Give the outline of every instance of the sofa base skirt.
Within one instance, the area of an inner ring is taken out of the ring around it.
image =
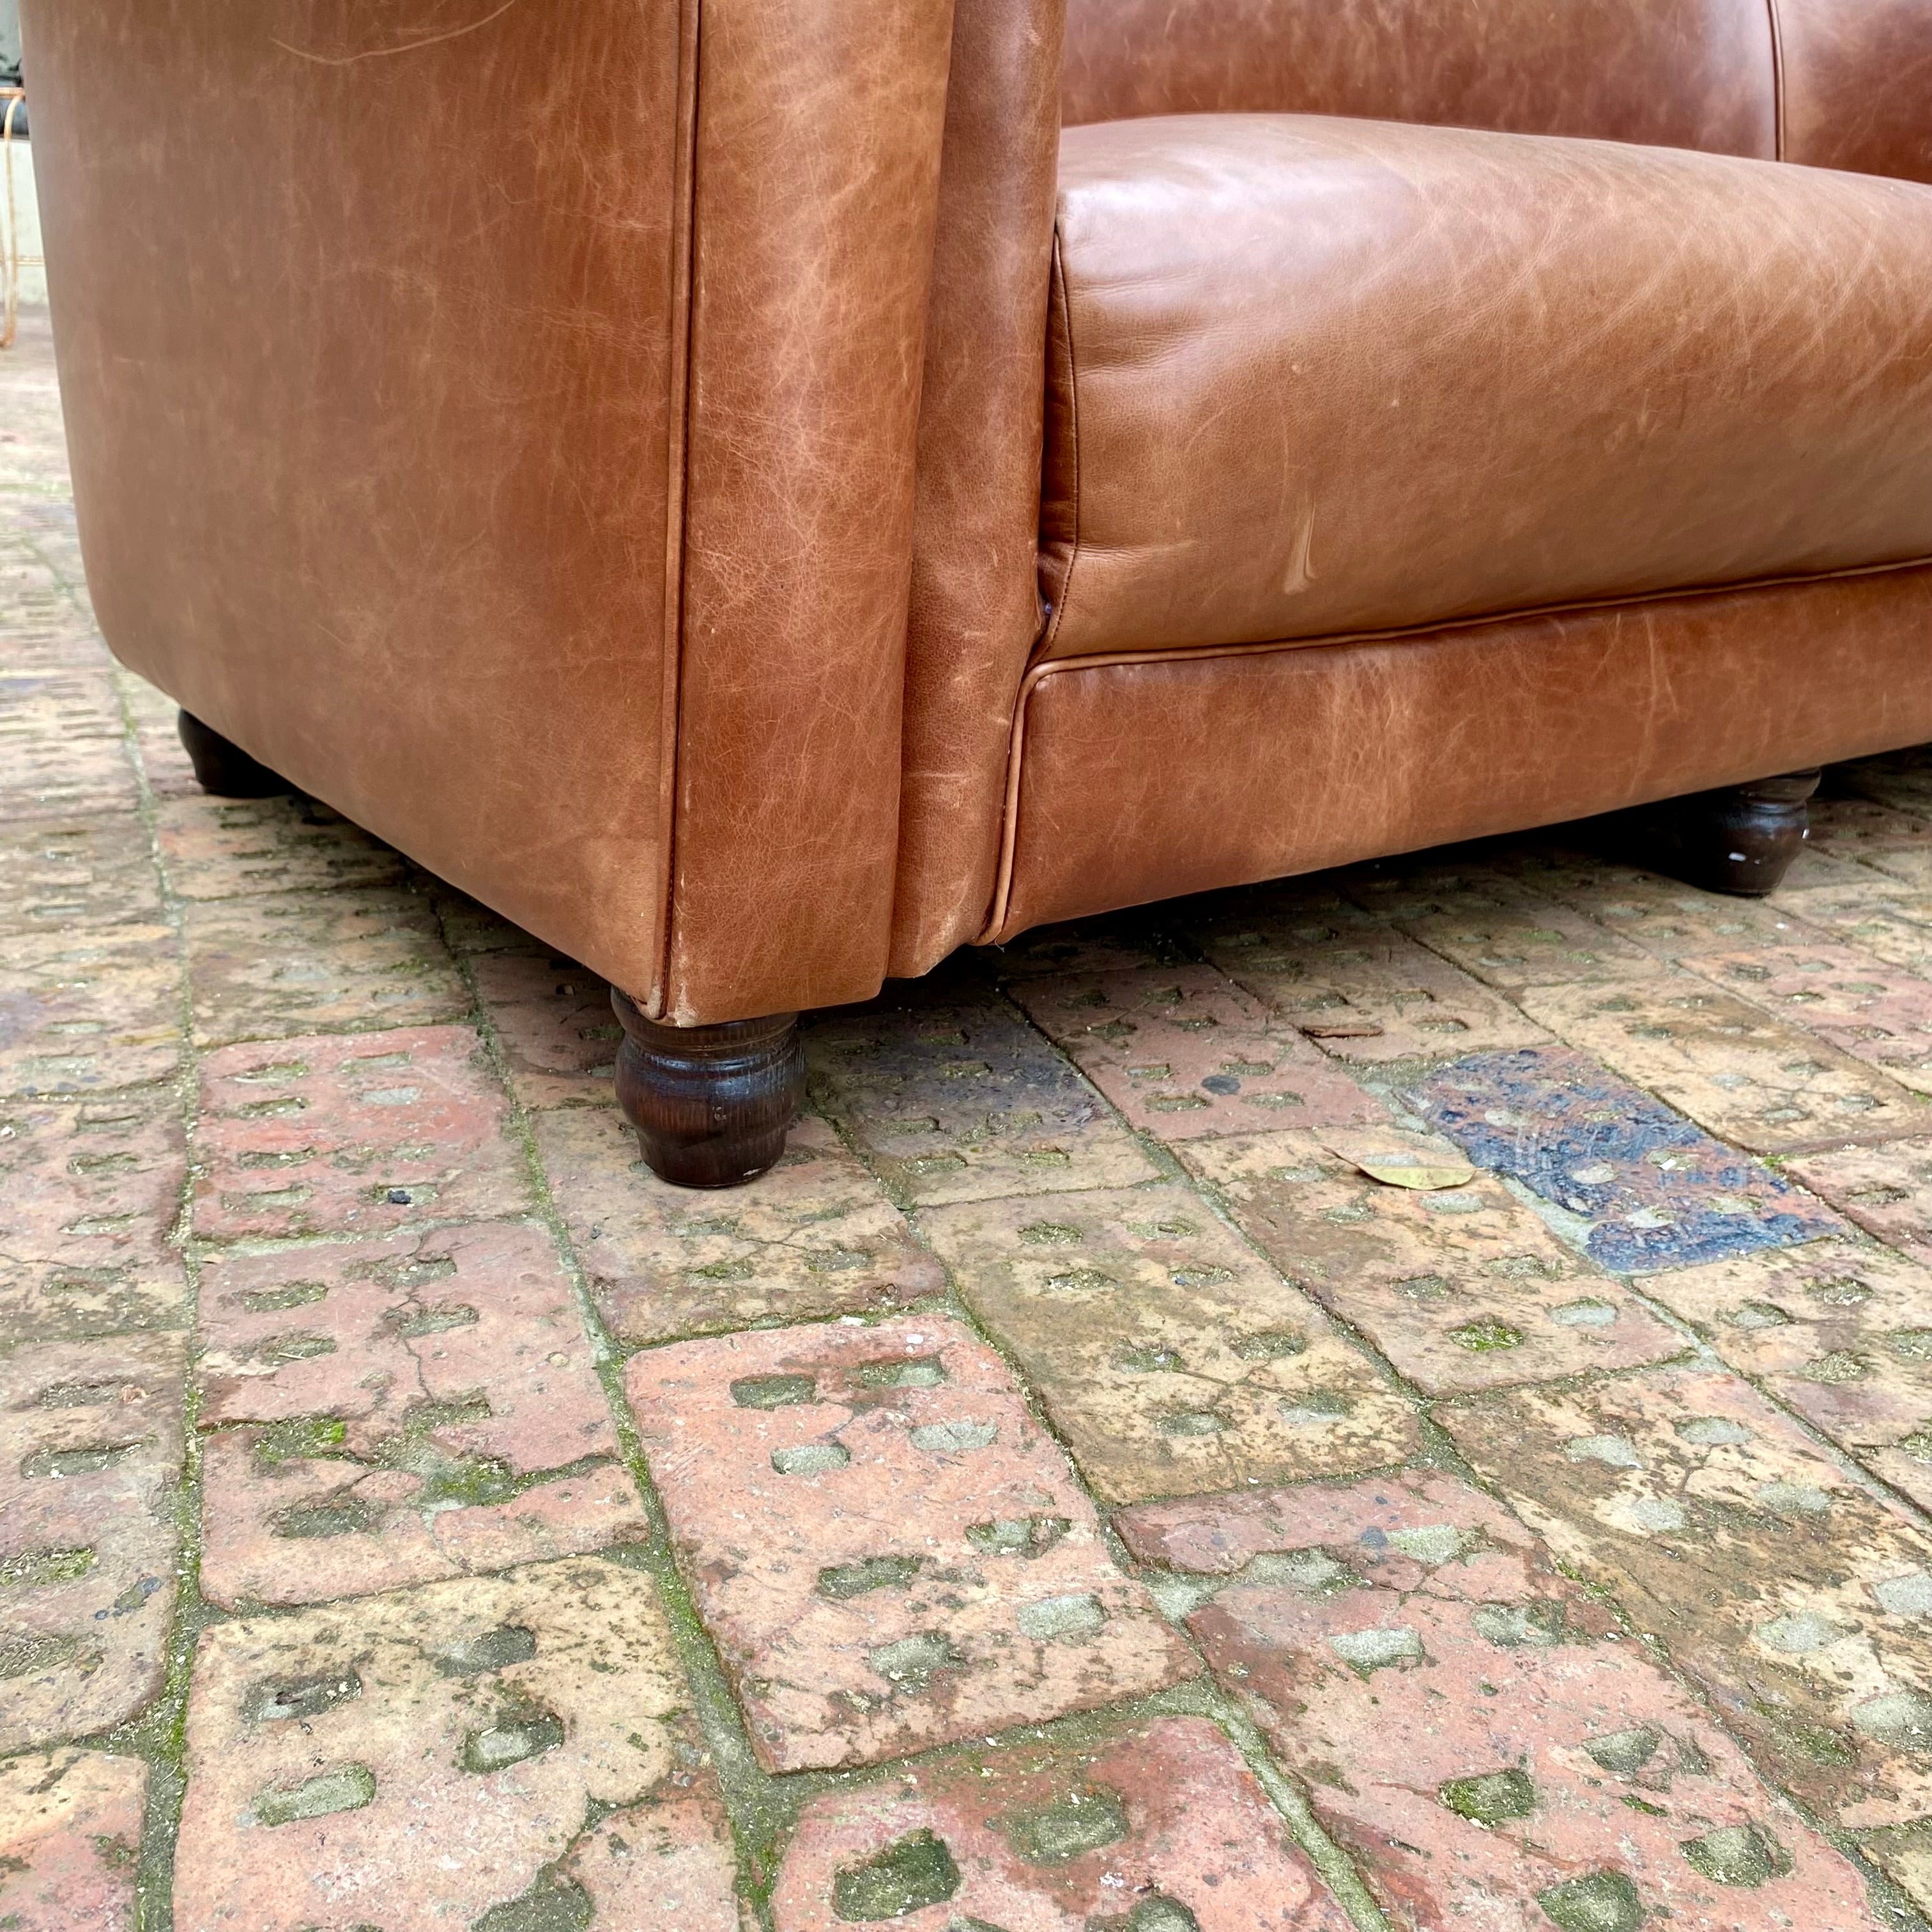
[[[1474,838],[1518,831],[1932,740],[1932,566],[1516,617],[1395,638],[1052,662],[1030,675],[1016,728],[1000,884],[986,940],[1002,941],[1034,926]]]

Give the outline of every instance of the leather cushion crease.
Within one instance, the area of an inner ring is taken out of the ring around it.
[[[1050,351],[1042,578],[1055,613],[1045,647],[1052,656],[1289,640],[1932,556],[1932,191],[1919,185],[1674,150],[1312,117],[1221,116],[1152,118],[1071,129],[1063,135]]]

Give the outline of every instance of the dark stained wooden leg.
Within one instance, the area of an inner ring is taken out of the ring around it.
[[[214,796],[235,798],[268,797],[290,793],[294,787],[183,709],[178,713],[178,729],[198,781],[204,791]]]
[[[1664,802],[1637,816],[1641,862],[1708,890],[1744,896],[1765,896],[1775,890],[1803,848],[1808,832],[1808,802],[1819,785],[1821,773],[1813,769]]]
[[[614,988],[611,1002],[626,1035],[616,1058],[616,1091],[624,1113],[638,1134],[645,1161],[662,1179],[688,1188],[724,1188],[743,1184],[770,1168],[779,1158],[803,1094],[804,1070],[795,1013],[705,1026],[677,1028],[644,1018],[628,997]]]

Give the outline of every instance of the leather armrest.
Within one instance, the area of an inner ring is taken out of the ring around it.
[[[63,398],[91,592],[116,653],[251,755],[631,993],[652,1016],[717,1022],[867,997],[880,983],[892,902],[919,384],[950,50],[951,0],[431,0],[404,11],[382,0],[28,0],[25,21]]]
[[[922,350],[930,278],[951,37],[951,0],[706,0],[700,24],[676,824],[665,1010],[674,1018],[718,1018],[869,998],[885,970],[898,834],[901,728]]]

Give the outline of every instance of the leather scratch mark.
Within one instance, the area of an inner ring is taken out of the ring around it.
[[[1312,567],[1312,548],[1316,512],[1311,505],[1303,516],[1282,586],[1284,593],[1293,595],[1310,587],[1316,575]]]
[[[272,37],[272,45],[297,58],[322,66],[340,68],[368,60],[410,52],[450,41],[482,30],[512,10],[519,0],[502,0],[502,3],[482,18],[469,24],[392,46],[370,49],[342,56],[327,56],[299,48]]]

